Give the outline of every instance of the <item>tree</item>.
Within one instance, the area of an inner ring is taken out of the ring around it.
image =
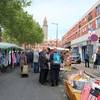
[[[20,44],[20,45],[24,43],[26,44],[30,44],[41,43],[43,40],[44,34],[43,36],[43,31],[39,24],[36,22],[35,21],[32,16],[33,15],[30,15],[26,12],[23,10],[23,7],[29,6],[30,5],[30,1],[26,0],[2,0],[4,1],[0,1],[0,8],[1,10],[0,15],[1,19],[0,20],[0,24],[3,28],[4,30],[3,34],[3,38],[6,38],[3,40],[7,41],[11,41],[12,43],[15,42]]]

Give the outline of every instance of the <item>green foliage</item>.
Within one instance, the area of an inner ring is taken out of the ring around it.
[[[41,43],[43,40],[44,36],[43,31],[39,24],[33,19],[32,15],[30,15],[26,12],[25,12],[23,8],[29,6],[30,6],[31,2],[30,0],[4,0],[0,1],[0,25],[3,29],[3,40],[9,42],[16,43],[20,45],[24,43],[25,44],[30,44]]]

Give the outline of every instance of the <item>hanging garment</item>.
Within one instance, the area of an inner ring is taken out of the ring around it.
[[[2,61],[2,67],[5,66],[5,58],[3,54]]]
[[[16,59],[16,63],[19,63],[19,59],[20,57],[18,53],[18,52],[15,53]]]
[[[14,64],[16,64],[16,53],[14,53]]]
[[[11,53],[8,53],[8,60],[10,66],[11,63]]]
[[[6,53],[5,56],[5,66],[8,66],[8,53]]]
[[[15,58],[15,55],[16,54],[12,53],[12,65],[14,69]]]
[[[2,66],[2,56],[3,56],[0,52],[0,66]]]

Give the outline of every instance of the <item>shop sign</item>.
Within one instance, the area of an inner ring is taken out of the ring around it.
[[[72,46],[74,47],[78,47],[86,45],[86,42],[82,42],[84,43],[80,43],[78,44]]]

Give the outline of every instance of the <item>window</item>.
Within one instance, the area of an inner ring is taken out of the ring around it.
[[[76,31],[76,39],[78,35]]]
[[[92,15],[92,11],[88,14],[91,15]]]
[[[77,30],[77,24],[76,26],[76,32]]]
[[[79,28],[81,28],[81,24],[83,23],[79,22]]]
[[[83,27],[83,31],[84,33],[84,29]]]
[[[92,12],[90,12],[88,16],[88,21],[91,21],[92,19]]]
[[[80,29],[80,37],[81,35],[82,29],[81,31]]]
[[[100,4],[97,8],[97,15],[100,15]]]
[[[100,26],[100,17],[98,18],[97,19],[97,28],[99,28]]]
[[[92,23],[89,23],[88,27],[91,28],[92,28]]]

